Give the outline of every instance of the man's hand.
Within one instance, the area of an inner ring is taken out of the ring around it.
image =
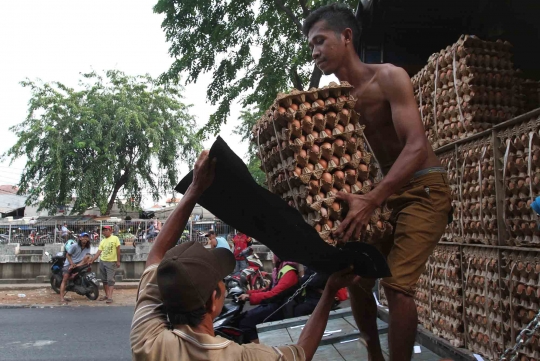
[[[353,268],[352,266],[343,270],[333,273],[329,278],[326,285],[329,289],[334,294],[342,288],[347,287],[359,282],[361,279],[361,277],[354,274],[353,272]]]
[[[239,296],[238,295],[238,300],[243,301],[248,301],[250,297],[248,294],[243,294]]]
[[[214,179],[215,171],[216,159],[209,159],[209,151],[206,150],[202,152],[197,161],[194,168],[192,184],[191,185],[197,192],[201,193],[205,191],[212,183]]]
[[[364,195],[358,195],[342,192],[338,192],[336,198],[338,200],[342,200],[348,202],[349,209],[346,217],[333,234],[338,238],[338,242],[341,241],[345,242],[352,238],[355,239],[359,239],[362,231],[368,223],[375,210],[378,206],[378,203],[370,196],[368,194]]]
[[[76,265],[72,264],[71,263],[68,269],[70,271],[76,267]]]
[[[120,268],[120,261],[117,261],[116,263],[116,267],[119,268]]]

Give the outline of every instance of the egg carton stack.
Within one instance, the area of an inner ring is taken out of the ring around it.
[[[438,155],[442,166],[447,170],[447,174],[452,194],[453,219],[451,223],[447,225],[445,232],[440,240],[447,242],[451,242],[462,243],[463,238],[463,234],[461,226],[461,209],[462,211],[459,185],[460,187],[460,177],[459,166],[456,160],[456,152],[454,150]]]
[[[522,90],[524,101],[524,112],[530,111],[536,109],[540,107],[540,82],[533,80],[527,79],[522,82]]]
[[[378,285],[379,297],[379,303],[384,306],[387,306],[388,308],[388,301],[386,297],[384,289],[380,283],[379,281]]]
[[[502,254],[502,267],[505,302],[508,312],[506,319],[507,328],[512,327],[516,336],[520,333],[537,314],[540,308],[540,252],[534,252],[504,251]],[[532,337],[530,343],[519,349],[519,360],[540,360],[540,331],[537,331]],[[509,340],[507,347],[515,345]]]
[[[520,83],[513,67],[511,45],[504,41],[489,42],[470,35],[462,35],[456,43],[431,56],[426,66],[412,78],[415,95],[427,136],[434,149],[454,141],[487,129],[518,114],[522,104],[522,99]]]
[[[258,146],[259,157],[262,161],[261,168],[266,174],[269,188],[272,192],[278,194],[292,206],[298,209],[306,221],[315,228],[326,242],[335,244],[332,234],[344,217],[346,212],[341,202],[336,202],[335,197],[338,192],[361,194],[369,192],[380,179],[379,167],[373,162],[371,153],[363,135],[363,127],[359,123],[359,114],[354,111],[356,100],[351,94],[352,86],[344,82],[339,85],[335,83],[323,88],[306,91],[293,90],[288,94],[279,94],[275,102],[253,128],[253,140]],[[362,239],[368,242],[393,233],[393,229],[388,220],[392,212],[384,207],[375,212]]]
[[[433,257],[430,257],[427,263],[426,262],[425,271],[421,275],[416,285],[415,298],[416,308],[417,306],[418,321],[422,326],[428,330],[432,331],[433,327],[432,311],[431,296],[432,289],[431,285],[433,265]]]
[[[501,153],[504,156],[499,159],[502,173],[501,177],[505,193],[505,200],[503,216],[508,236],[507,241],[510,246],[540,246],[540,231],[538,227],[537,218],[530,206],[533,201],[540,193],[540,118],[535,117],[521,124],[516,125],[502,131],[497,134],[500,140]]]
[[[463,308],[463,294],[461,276],[461,258],[460,251],[458,246],[441,246],[435,248],[430,264],[431,268],[431,319],[433,323],[433,328],[432,333],[447,340],[455,347],[460,347],[464,345],[464,330],[462,314]]]
[[[509,331],[505,326],[503,316],[506,309],[501,299],[499,290],[498,255],[497,250],[472,247],[464,247],[463,252],[463,260],[465,291],[465,313],[467,347],[473,352],[481,355],[485,358],[492,360],[498,359],[503,350]]]
[[[462,222],[465,243],[477,243],[498,245],[497,216],[495,186],[495,174],[494,167],[493,150],[490,136],[459,146],[458,153],[461,157],[460,162],[460,188],[462,203],[463,217]]]

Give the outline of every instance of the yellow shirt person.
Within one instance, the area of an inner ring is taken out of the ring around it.
[[[101,253],[101,261],[110,262],[117,262],[117,248],[120,244],[119,238],[111,234],[108,238],[104,238],[100,243],[98,249]]]

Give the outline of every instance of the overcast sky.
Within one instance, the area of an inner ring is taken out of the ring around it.
[[[152,9],[157,0],[27,0],[23,1],[0,1],[0,70],[0,155],[16,142],[15,135],[9,131],[10,127],[24,120],[30,93],[18,83],[26,78],[33,80],[39,78],[45,81],[57,81],[76,88],[80,72],[118,69],[132,75],[148,73],[155,78],[168,69],[172,61],[168,54],[168,45],[161,27],[162,16],[153,13]],[[204,125],[215,108],[206,102],[205,96],[210,74],[200,76],[198,83],[186,85],[185,102],[193,105],[192,113],[196,116],[199,126]],[[241,143],[240,137],[231,133],[239,124],[238,117],[240,106],[233,104],[230,120],[222,129],[220,134],[234,151],[244,159],[248,143]],[[8,161],[0,162],[0,184],[16,184],[25,163],[25,159],[20,159],[10,166]],[[148,198],[142,204],[147,207],[155,202]],[[213,143],[211,139],[204,144],[207,148]],[[187,167],[182,167],[182,173],[187,173]],[[322,85],[330,80],[324,79]]]

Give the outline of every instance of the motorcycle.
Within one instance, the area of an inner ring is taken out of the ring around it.
[[[91,267],[87,265],[77,267],[72,270],[72,276],[69,278],[65,288],[66,292],[71,291],[84,296],[91,300],[96,300],[99,296],[99,282],[96,277],[95,273],[91,271]],[[52,263],[51,269],[52,273],[50,280],[51,287],[58,295],[60,292],[60,287],[63,279],[62,270],[66,258],[63,252],[56,253],[56,256],[52,256],[47,252],[44,254],[49,257],[49,263]]]
[[[270,286],[272,279],[271,275],[264,270],[263,264],[259,257],[253,251],[252,247],[248,247],[239,254],[244,256],[248,262],[248,268],[245,269],[227,276],[223,280],[228,291],[235,287],[240,287],[245,290],[253,290],[262,289]]]
[[[245,292],[239,287],[235,287],[228,291],[227,297],[233,300],[229,303],[224,304],[222,311],[213,321],[213,326],[215,334],[240,344],[244,343],[243,335],[243,331],[238,328],[238,324],[243,315],[243,309],[246,302],[239,300],[239,296]]]

